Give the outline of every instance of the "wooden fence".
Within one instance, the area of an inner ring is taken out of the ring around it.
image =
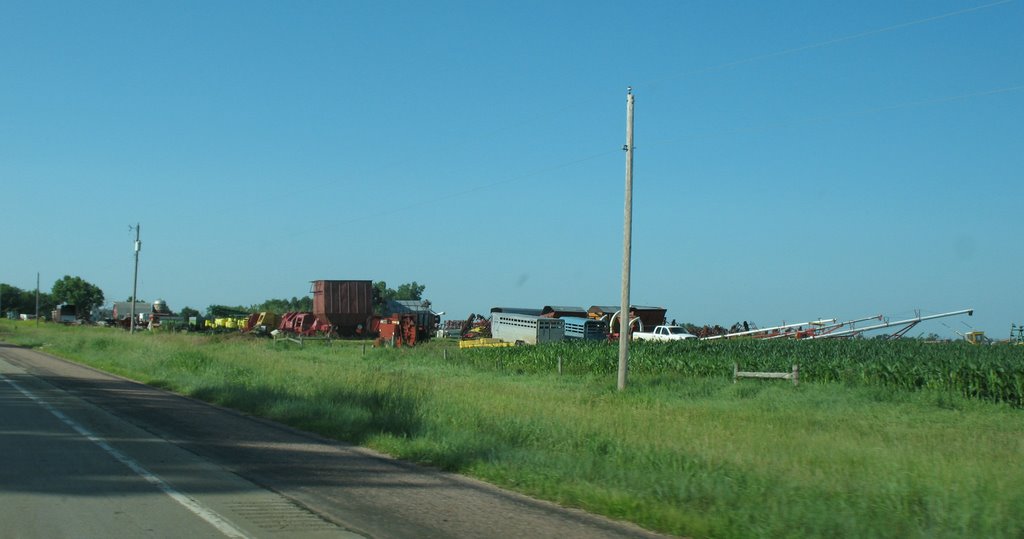
[[[739,371],[738,363],[734,363],[734,384],[740,378],[784,379],[788,379],[793,381],[794,386],[798,385],[799,381],[799,373],[797,364],[792,365],[792,372],[749,372]]]

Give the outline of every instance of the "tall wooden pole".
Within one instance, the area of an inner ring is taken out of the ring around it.
[[[631,257],[632,213],[632,188],[633,154],[634,150],[633,139],[633,118],[634,98],[631,87],[627,89],[627,112],[626,143],[624,147],[626,154],[625,200],[624,217],[624,239],[622,273],[619,342],[618,390],[624,390],[627,382],[630,335],[629,331],[630,323],[630,279]]]

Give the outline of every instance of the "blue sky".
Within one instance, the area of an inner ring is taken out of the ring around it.
[[[142,224],[139,297],[165,300],[175,309],[305,295],[314,279],[366,279],[427,284],[426,296],[454,319],[500,306],[617,304],[621,271],[626,86],[636,93],[632,302],[665,306],[677,321],[729,324],[745,319],[765,326],[824,317],[846,319],[883,314],[895,319],[974,307],[976,316],[923,324],[920,331],[950,335],[969,326],[1005,339],[1011,323],[1024,323],[1024,290],[1021,286],[1024,181],[1024,1],[674,2],[0,2],[0,179],[5,227],[0,281],[32,289],[39,271],[45,288],[67,273],[101,286],[110,302],[131,296],[133,223]]]

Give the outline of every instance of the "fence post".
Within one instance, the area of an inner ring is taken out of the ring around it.
[[[792,377],[794,386],[797,386],[799,382],[798,366],[797,364],[793,364],[792,369]]]
[[[738,363],[734,363],[734,367],[733,380],[734,384],[737,383],[738,373]]]
[[[561,375],[562,373],[562,358],[559,354],[558,359],[558,374]]]

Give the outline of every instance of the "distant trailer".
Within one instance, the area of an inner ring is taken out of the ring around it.
[[[566,339],[599,340],[605,340],[607,337],[607,323],[601,320],[578,317],[565,317],[560,319],[564,321],[564,334]]]
[[[76,307],[73,305],[68,305],[60,305],[51,312],[51,318],[53,322],[64,323],[71,323],[75,322],[77,318],[76,313]]]
[[[546,318],[540,316],[511,313],[493,312],[491,324],[492,336],[506,342],[521,342],[529,344],[541,344],[549,342],[556,342],[564,340],[565,332],[565,324],[562,319]]]
[[[492,313],[508,313],[525,315],[538,316],[542,314],[542,309],[528,308],[504,307],[492,307],[490,311]]]

